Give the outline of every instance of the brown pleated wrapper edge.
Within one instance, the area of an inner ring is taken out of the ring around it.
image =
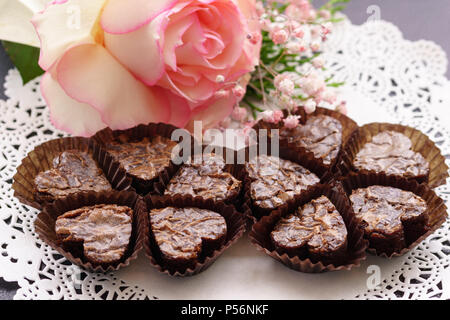
[[[103,146],[107,145],[109,143],[117,140],[120,135],[124,135],[131,141],[138,141],[144,138],[150,138],[159,136],[171,139],[173,131],[180,128],[167,124],[161,123],[150,123],[146,125],[141,125],[125,130],[113,130],[109,128],[105,128],[97,133],[91,138]],[[129,176],[133,180],[132,185],[136,192],[144,196],[149,193],[152,194],[159,194],[155,189],[155,184],[161,180],[165,180],[173,175],[178,170],[179,166],[175,164],[171,161],[169,166],[161,172],[159,173],[158,177],[151,180],[145,181]],[[189,134],[191,141],[189,142],[192,147],[194,138]]]
[[[316,108],[315,112],[308,114],[305,111],[304,107],[299,107],[297,111],[293,114],[301,116],[300,121],[301,125],[304,125],[309,118],[315,116],[324,115],[329,116],[337,120],[341,123],[342,127],[342,144],[338,154],[335,160],[329,165],[327,165],[332,171],[336,173],[335,175],[339,176],[341,172],[336,172],[337,168],[336,164],[337,164],[340,158],[344,146],[350,138],[354,132],[359,128],[356,122],[347,116],[339,112],[330,109],[319,107]],[[281,124],[276,125],[265,123],[263,125],[263,120],[261,120],[253,127],[257,132],[261,129],[281,129]],[[280,145],[287,145],[288,142],[280,137]],[[303,153],[311,152],[306,149],[297,145],[296,148],[301,149]],[[322,160],[316,157],[317,161],[321,161]],[[284,111],[285,116],[289,115]],[[259,139],[259,133],[258,136]]]
[[[102,273],[114,271],[129,265],[131,261],[137,258],[139,251],[144,247],[145,229],[147,224],[146,217],[146,207],[144,202],[141,197],[134,192],[130,191],[107,191],[103,192],[93,192],[74,194],[63,199],[59,199],[44,207],[42,212],[38,215],[34,223],[36,232],[41,239],[73,263],[89,271]],[[130,240],[130,244],[125,254],[124,259],[118,263],[110,265],[94,265],[90,262],[86,261],[83,257],[76,257],[70,252],[66,251],[61,247],[55,231],[55,224],[57,217],[71,210],[77,209],[86,206],[92,206],[99,204],[113,204],[127,206],[133,209],[133,219],[132,234]]]
[[[363,173],[352,173],[340,179],[343,186],[347,194],[351,194],[352,190],[360,188],[364,188],[373,185],[389,186],[412,192],[427,202],[427,210],[429,217],[429,222],[430,230],[421,236],[415,241],[399,252],[394,252],[388,255],[384,252],[378,252],[369,245],[368,252],[386,258],[390,258],[403,255],[414,248],[435,231],[444,223],[447,218],[447,208],[443,200],[437,196],[435,192],[425,184],[420,184],[413,180],[409,180],[394,176],[388,176],[384,174],[378,174],[371,172],[367,172]]]
[[[125,172],[113,158],[106,154],[105,150],[97,143],[86,138],[76,137],[69,137],[49,141],[37,146],[23,159],[14,176],[12,188],[14,191],[14,196],[20,200],[24,204],[29,205],[37,209],[41,209],[43,204],[36,201],[34,197],[35,191],[34,178],[41,172],[47,171],[52,168],[53,159],[62,152],[69,150],[78,150],[90,153],[101,169],[113,188],[117,190],[127,190],[131,188],[131,180],[127,177]]]
[[[155,196],[149,195],[144,198],[147,205],[147,218],[149,222],[145,233],[146,237],[144,245],[146,254],[149,259],[151,264],[161,272],[173,276],[183,277],[195,275],[207,269],[220,255],[240,238],[241,238],[246,230],[246,217],[241,213],[239,213],[233,205],[229,205],[222,202],[215,202],[211,200],[207,200],[197,197],[176,195],[172,197],[166,196]],[[224,243],[210,255],[203,257],[191,268],[176,269],[170,268],[162,261],[160,250],[154,238],[151,226],[151,221],[149,215],[150,210],[157,208],[164,208],[169,206],[181,208],[186,207],[194,207],[211,210],[220,214],[225,218],[227,225],[227,235]]]
[[[294,270],[307,273],[318,273],[341,270],[349,270],[355,267],[359,267],[361,262],[366,258],[365,252],[369,243],[363,238],[363,232],[359,227],[357,219],[355,217],[348,198],[339,182],[329,185],[322,184],[311,187],[300,195],[291,200],[268,216],[264,217],[254,225],[249,235],[252,243],[260,250]],[[276,224],[280,219],[292,213],[299,207],[323,195],[324,195],[333,203],[345,222],[347,230],[347,238],[348,244],[347,251],[348,255],[341,264],[337,265],[332,264],[324,265],[321,261],[313,262],[308,258],[303,260],[296,256],[290,257],[287,253],[283,253],[276,250],[271,240],[270,235]]]
[[[449,175],[448,171],[449,169],[445,162],[445,158],[441,153],[440,149],[422,132],[413,128],[396,124],[382,123],[370,123],[359,128],[351,137],[345,146],[338,166],[343,175],[347,174],[355,171],[353,167],[353,161],[357,154],[365,144],[371,141],[374,136],[384,131],[394,131],[402,133],[412,141],[412,150],[421,154],[429,164],[429,173],[428,177],[409,178],[417,180],[420,183],[425,182],[432,188],[445,184],[446,180]],[[367,172],[367,170],[362,170],[359,172]]]
[[[286,160],[289,160],[302,166],[318,176],[321,183],[326,183],[332,180],[334,176],[327,166],[323,164],[323,162],[313,156],[312,152],[308,152],[301,148],[297,148],[294,144],[288,144],[285,146],[280,146],[279,151],[279,158]],[[253,217],[252,224],[261,218],[261,217],[266,216],[272,211],[277,209],[263,209],[253,204],[250,188],[252,181],[248,175],[247,171],[244,168],[245,175],[244,184],[243,207],[250,209]],[[250,147],[246,147],[247,160],[250,156]],[[270,143],[267,149],[267,155],[272,155]],[[257,154],[260,154],[259,150]]]

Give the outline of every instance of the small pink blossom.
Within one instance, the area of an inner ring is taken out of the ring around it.
[[[305,33],[303,28],[299,27],[294,29],[293,34],[294,36],[300,39],[304,37]]]
[[[253,32],[255,33],[248,34],[247,38],[249,39],[250,43],[252,43],[254,45],[259,44],[262,39],[262,36],[260,32]]]
[[[260,1],[259,0],[256,4],[255,8],[258,15],[259,16],[263,15],[265,13],[265,9],[264,4]]]
[[[277,88],[279,90],[284,94],[289,96],[292,95],[293,92],[295,88],[294,82],[291,80],[287,78],[282,80]]]
[[[318,25],[311,27],[311,36],[315,38],[320,36],[322,29],[322,27]]]
[[[309,2],[307,1],[298,1],[300,2],[292,3],[286,8],[285,13],[288,17],[294,20],[301,21],[305,21],[310,19],[311,13],[311,6]]]
[[[247,112],[246,108],[242,107],[236,106],[233,111],[231,115],[232,119],[240,122],[244,120],[247,116]]]
[[[316,109],[317,104],[316,103],[313,99],[308,99],[310,100],[307,100],[304,106],[305,112],[308,114],[313,113]]]
[[[226,78],[222,75],[217,75],[216,78],[216,83],[224,83],[225,79]]]
[[[323,90],[325,86],[325,82],[321,76],[319,76],[316,72],[312,72],[302,80],[302,88],[305,93],[310,96],[314,96],[315,95],[319,92]]]
[[[273,111],[268,110],[263,112],[262,113],[262,118],[265,122],[272,123],[278,123],[282,120],[283,116],[283,112],[281,110],[277,110]]]
[[[335,103],[337,98],[335,92],[329,89],[328,90],[324,90],[322,94],[322,99],[327,102],[331,104]]]
[[[291,41],[286,44],[286,48],[289,54],[297,54],[306,51],[306,48],[303,41]]]
[[[310,47],[313,52],[316,52],[320,50],[321,46],[322,45],[318,42],[314,42],[312,43],[311,43]]]
[[[320,17],[324,18],[325,19],[329,19],[331,18],[331,14],[329,10],[320,10],[319,13]]]
[[[286,30],[282,29],[283,30],[279,30],[273,33],[272,38],[272,40],[276,45],[285,43],[288,39],[288,33]]]
[[[288,78],[289,77],[285,74],[280,74],[276,76],[274,80],[274,85],[277,89],[279,87],[282,81]]]
[[[335,109],[337,111],[345,115],[348,113],[348,109],[347,108],[345,100],[344,102],[343,100],[340,104],[339,103]]]
[[[317,13],[315,9],[312,9],[309,11],[308,20],[312,20],[316,19]]]
[[[236,85],[232,90],[233,95],[235,95],[240,101],[243,98],[246,92],[246,91],[242,86],[238,85]]]
[[[294,109],[297,105],[296,103],[290,96],[286,95],[283,94],[279,99],[282,106],[290,110]]]
[[[323,58],[321,57],[316,57],[316,58],[312,60],[312,63],[314,67],[320,69],[324,67],[325,62]]]
[[[270,31],[271,27],[271,23],[269,19],[261,19],[259,22],[260,28],[265,31]]]
[[[218,99],[227,98],[230,96],[230,91],[228,90],[223,90],[225,89],[217,91],[214,95],[214,97]]]
[[[289,129],[293,129],[297,127],[299,124],[299,122],[300,116],[289,115],[286,119],[283,120],[284,124],[285,127]]]

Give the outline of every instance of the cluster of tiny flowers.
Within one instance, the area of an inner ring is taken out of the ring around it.
[[[258,119],[292,129],[300,125],[300,117],[296,112],[299,107],[303,107],[306,113],[313,113],[318,106],[332,108],[343,113],[347,112],[345,101],[339,100],[334,88],[328,86],[324,76],[324,69],[326,62],[321,53],[324,44],[332,30],[332,15],[329,10],[316,10],[308,0],[266,0],[257,2],[256,6],[259,22],[263,33],[252,33],[247,35],[247,41],[253,44],[259,43],[264,35],[263,45],[271,51],[282,53],[269,58],[268,64],[261,59],[261,63],[253,75],[252,88],[262,95],[262,106],[256,101],[256,109],[246,97],[245,101],[246,107],[237,105],[229,117],[219,124],[220,129],[231,128],[240,129],[245,138]],[[228,83],[223,76],[218,76],[216,82],[223,85],[223,89],[215,94],[220,97],[227,97],[232,94],[240,99],[246,95],[246,81],[239,83]],[[299,63],[295,71],[284,72],[287,61],[291,61],[294,56],[295,61],[306,60],[307,62]],[[273,79],[272,89],[263,86],[263,82],[269,79]],[[255,109],[260,113],[255,120]],[[247,107],[252,108],[253,114],[249,112]],[[260,112],[260,107],[266,111]]]
[[[275,90],[270,90],[269,95],[281,109],[288,110],[286,120],[277,110],[265,111],[262,115],[262,119],[269,122],[277,123],[283,120],[284,126],[291,128],[299,124],[299,117],[290,114],[302,105],[307,113],[313,113],[317,106],[330,106],[342,112],[346,111],[345,102],[339,101],[334,90],[328,87],[322,73],[325,63],[323,57],[318,54],[331,31],[332,25],[330,21],[331,13],[326,10],[316,11],[308,0],[279,1],[268,1],[266,6],[261,1],[257,5],[261,28],[268,33],[272,42],[282,50],[284,54],[297,55],[303,58],[310,58],[309,63],[302,67],[303,72],[289,72],[277,73],[276,66],[269,71],[274,77],[274,83]],[[285,10],[281,14],[272,3],[282,4],[286,2]]]

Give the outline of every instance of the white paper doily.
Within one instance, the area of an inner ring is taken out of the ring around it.
[[[23,87],[17,70],[11,69],[5,80],[6,101],[0,100],[0,276],[9,281],[17,281],[20,287],[15,299],[187,299],[246,299],[281,299],[422,298],[450,298],[450,225],[448,221],[436,233],[407,255],[389,260],[369,255],[361,267],[348,272],[335,272],[324,274],[303,274],[291,270],[256,250],[245,237],[232,247],[206,272],[190,278],[171,278],[158,272],[150,266],[143,254],[127,268],[111,274],[92,274],[80,270],[37,238],[32,225],[37,211],[21,204],[14,198],[11,188],[12,178],[21,159],[38,144],[65,135],[50,124],[48,111],[39,93],[39,79]],[[329,72],[335,75],[335,80],[347,82],[342,92],[348,102],[349,115],[360,124],[376,121],[402,123],[418,128],[438,144],[446,158],[450,160],[450,136],[446,127],[450,122],[450,82],[444,77],[447,67],[447,58],[442,49],[432,42],[425,41],[411,42],[404,40],[398,28],[388,22],[378,21],[355,27],[345,20],[336,30],[327,44],[326,52]],[[380,271],[382,281],[377,288],[370,287],[373,268]],[[450,189],[448,184],[436,190],[448,203]]]

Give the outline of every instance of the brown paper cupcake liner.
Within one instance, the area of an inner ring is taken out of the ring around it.
[[[108,272],[115,271],[121,268],[129,265],[131,261],[137,258],[139,251],[144,247],[145,230],[147,224],[146,217],[146,207],[142,198],[132,191],[107,191],[103,192],[93,192],[74,194],[62,199],[59,199],[44,207],[42,212],[38,215],[34,223],[36,232],[41,239],[73,263],[89,271],[96,272]],[[79,256],[62,248],[60,241],[57,236],[55,230],[55,225],[57,217],[69,211],[86,206],[93,206],[99,204],[113,204],[127,206],[133,209],[133,218],[132,233],[129,245],[123,259],[119,263],[104,265],[95,265],[88,261],[83,256]]]
[[[119,136],[126,136],[131,141],[137,141],[147,137],[148,138],[159,136],[171,139],[173,131],[180,128],[167,124],[161,123],[150,123],[146,125],[141,125],[125,130],[113,130],[109,128],[106,128],[96,133],[92,138],[94,140],[103,146],[104,146],[113,141],[117,141]],[[179,166],[175,164],[171,161],[169,166],[161,172],[159,173],[158,177],[151,180],[144,180],[134,177],[129,176],[132,180],[132,185],[136,192],[142,195],[145,195],[149,193],[153,194],[158,193],[155,189],[155,183],[162,179],[172,176],[174,172],[176,172]],[[191,140],[190,144],[192,145],[194,137],[190,136]]]
[[[322,161],[318,161],[311,152],[305,152],[305,149],[298,148],[293,144],[290,143],[285,146],[280,146],[278,156],[282,159],[289,160],[302,166],[318,176],[321,183],[326,183],[330,181],[334,178],[334,174],[329,169]],[[264,209],[254,205],[251,195],[250,189],[252,181],[248,175],[247,171],[244,168],[245,175],[244,184],[243,205],[245,208],[249,208],[252,213],[253,218],[251,222],[253,223],[261,218],[270,214],[270,212],[277,209]],[[272,155],[270,142],[267,149],[267,155]],[[247,160],[250,156],[250,150],[249,147],[246,148]],[[258,150],[259,155],[262,151]]]
[[[151,264],[161,272],[169,275],[182,277],[195,275],[207,269],[220,255],[240,238],[241,238],[246,230],[247,221],[245,216],[237,211],[234,206],[221,202],[215,202],[212,200],[206,200],[200,197],[184,196],[178,195],[172,196],[155,196],[149,195],[144,198],[147,205],[147,218],[149,221],[145,232],[146,238],[144,246],[146,254],[149,259]],[[206,256],[201,256],[194,266],[189,267],[185,266],[171,266],[163,261],[159,247],[156,242],[151,227],[151,220],[149,216],[149,211],[155,208],[164,208],[171,206],[180,208],[187,207],[194,207],[211,210],[218,213],[223,216],[226,221],[227,227],[227,234],[224,243],[217,249]]]
[[[35,187],[34,180],[37,175],[52,168],[53,159],[59,154],[68,150],[78,150],[90,153],[101,169],[113,188],[117,190],[128,190],[131,186],[131,180],[127,177],[125,172],[113,158],[108,155],[99,144],[86,138],[76,137],[69,137],[48,141],[38,146],[23,159],[14,176],[12,187],[14,191],[14,196],[24,203],[40,210],[43,204],[38,202],[35,197]]]
[[[408,179],[413,179],[421,183],[425,182],[432,188],[445,184],[446,180],[449,175],[448,171],[449,169],[445,162],[445,158],[441,153],[440,149],[422,132],[413,128],[396,124],[382,123],[371,123],[361,127],[355,131],[345,146],[340,159],[338,166],[342,174],[344,175],[350,172],[356,172],[353,166],[353,162],[357,154],[365,144],[371,141],[372,137],[384,131],[394,131],[402,133],[412,141],[412,150],[421,154],[429,164],[429,175]],[[366,170],[361,170],[358,172],[369,172]]]
[[[366,257],[365,252],[369,243],[363,238],[363,231],[359,228],[358,221],[355,216],[352,209],[348,198],[342,187],[338,182],[331,184],[322,184],[314,186],[293,199],[289,200],[286,204],[274,211],[268,216],[263,217],[260,221],[254,224],[249,236],[253,244],[260,250],[294,270],[309,273],[317,273],[340,270],[349,270],[360,265],[360,264]],[[270,235],[279,220],[284,217],[292,213],[299,207],[323,195],[324,195],[333,203],[345,222],[347,230],[347,250],[345,256],[341,258],[339,263],[331,264],[325,264],[321,261],[312,261],[311,258],[301,258],[298,256],[290,256],[286,253],[276,249],[272,242]]]
[[[300,116],[300,122],[303,126],[309,118],[320,115],[324,115],[329,116],[337,120],[341,123],[342,127],[342,144],[336,159],[334,159],[330,165],[326,165],[334,172],[337,170],[336,165],[338,162],[344,146],[348,140],[352,135],[358,128],[358,126],[356,122],[347,116],[339,112],[330,109],[319,107],[316,108],[315,112],[308,114],[305,111],[304,107],[299,107],[297,111],[293,114]],[[280,129],[282,126],[282,124],[270,124],[261,120],[253,127],[257,132],[261,129]],[[288,144],[287,140],[280,137],[280,145],[284,145],[284,146]],[[312,152],[303,147],[297,146],[295,147],[303,150],[303,154],[304,153]],[[287,111],[283,111],[286,117],[288,115]],[[316,157],[317,161],[322,161],[322,160]],[[339,177],[339,171],[335,174]],[[271,139],[270,135],[266,138]],[[259,139],[259,133],[258,136]]]
[[[398,252],[387,253],[385,252],[379,252],[375,249],[371,248],[369,243],[368,252],[382,257],[389,258],[403,255],[414,248],[435,231],[444,223],[447,217],[447,208],[443,200],[428,186],[424,184],[420,184],[416,181],[394,176],[390,176],[383,174],[378,174],[371,172],[365,172],[363,173],[352,173],[347,176],[340,179],[345,190],[349,195],[355,189],[368,187],[372,185],[389,186],[412,192],[426,201],[427,207],[427,212],[429,216],[429,230],[405,248]]]

